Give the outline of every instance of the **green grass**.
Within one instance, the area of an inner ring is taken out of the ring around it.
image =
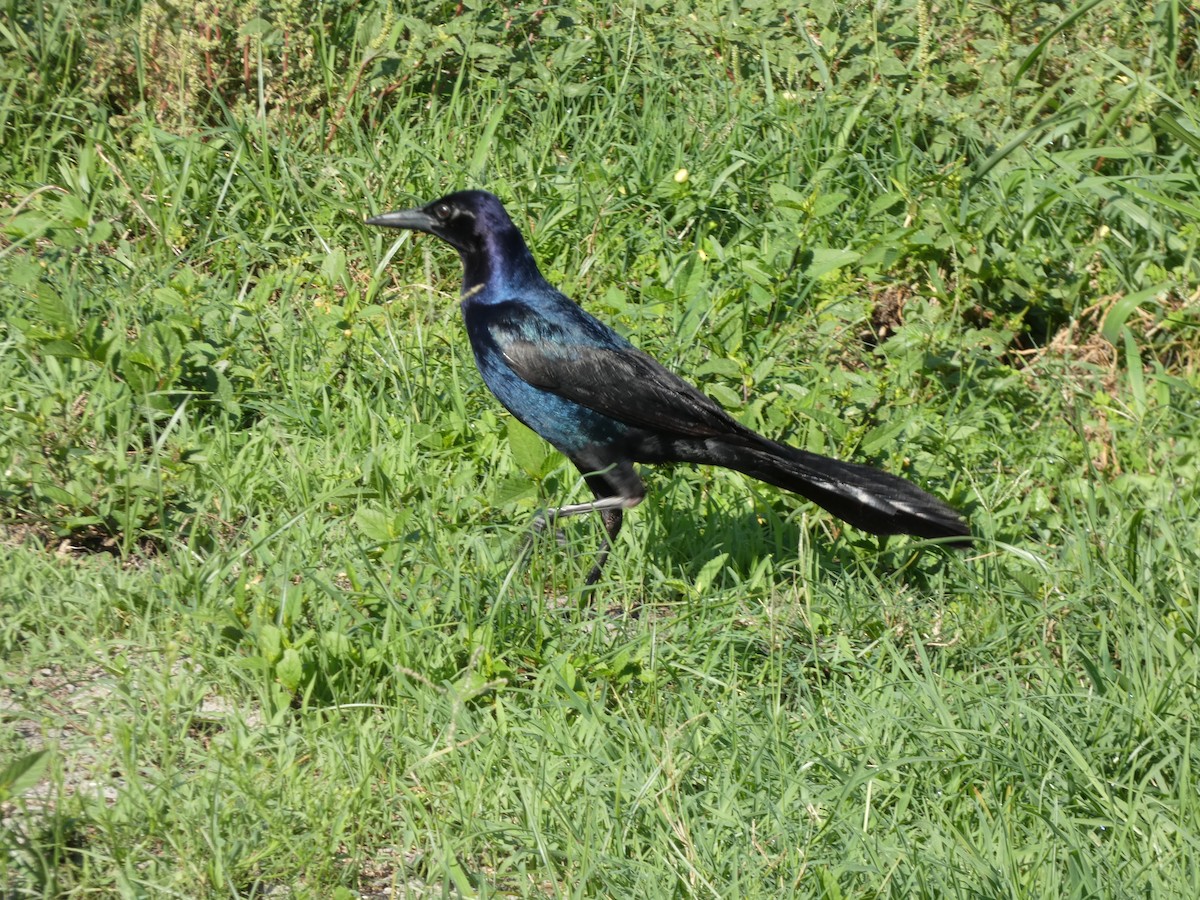
[[[1200,683],[1200,339],[1198,24],[1183,4],[815,4],[800,16],[771,5],[582,7],[403,4],[381,12],[341,3],[220,8],[220,30],[155,3],[6,2],[0,34],[0,897],[506,896],[651,897],[1191,897],[1200,876],[1200,801],[1195,701]],[[980,542],[968,555],[858,534],[798,499],[721,470],[648,470],[649,499],[632,513],[600,585],[584,588],[599,523],[570,521],[565,546],[547,537],[515,565],[537,508],[586,496],[572,467],[514,423],[482,387],[457,315],[458,261],[437,242],[366,229],[361,218],[470,185],[495,190],[509,206],[550,280],[762,431],[816,451],[865,460],[913,478],[968,512]]]

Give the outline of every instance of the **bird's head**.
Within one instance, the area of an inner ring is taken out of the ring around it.
[[[389,212],[367,219],[366,224],[392,228],[416,230],[437,236],[458,250],[464,266],[464,296],[474,292],[483,284],[500,285],[525,282],[540,277],[536,265],[519,231],[498,199],[486,191],[470,190],[450,194],[419,208]]]
[[[450,244],[465,255],[485,252],[494,240],[517,230],[501,203],[494,195],[484,191],[471,190],[452,193],[419,208],[389,212],[367,219],[366,224],[392,228],[417,230],[435,235]]]

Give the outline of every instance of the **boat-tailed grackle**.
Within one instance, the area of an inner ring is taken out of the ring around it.
[[[903,533],[929,538],[954,538],[959,546],[969,543],[970,532],[957,510],[903,479],[865,465],[844,462],[777,443],[738,423],[714,401],[579,307],[544,279],[519,231],[496,196],[482,191],[461,191],[415,209],[385,213],[368,219],[366,224],[427,232],[457,248],[464,268],[461,309],[474,356],[485,383],[511,413],[564,454],[578,467],[596,500],[545,511],[537,523],[546,526],[563,517],[594,511],[601,514],[607,536],[586,582],[596,582],[622,524],[623,511],[640,503],[646,491],[633,463],[701,463],[726,467],[804,496],[851,525],[879,535]]]

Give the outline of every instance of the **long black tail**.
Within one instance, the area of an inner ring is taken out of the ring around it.
[[[686,461],[722,465],[768,483],[800,494],[851,525],[874,534],[907,534],[929,538],[960,538],[955,544],[963,546],[970,544],[970,531],[963,517],[952,507],[906,480],[866,465],[844,462],[780,444],[752,433],[724,439],[707,439],[702,446],[675,447]]]

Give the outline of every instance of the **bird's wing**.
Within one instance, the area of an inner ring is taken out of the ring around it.
[[[715,401],[638,349],[628,345],[606,327],[589,316],[586,321],[560,323],[533,316],[497,316],[488,327],[507,365],[527,383],[630,425],[695,437],[726,435],[743,430]]]

